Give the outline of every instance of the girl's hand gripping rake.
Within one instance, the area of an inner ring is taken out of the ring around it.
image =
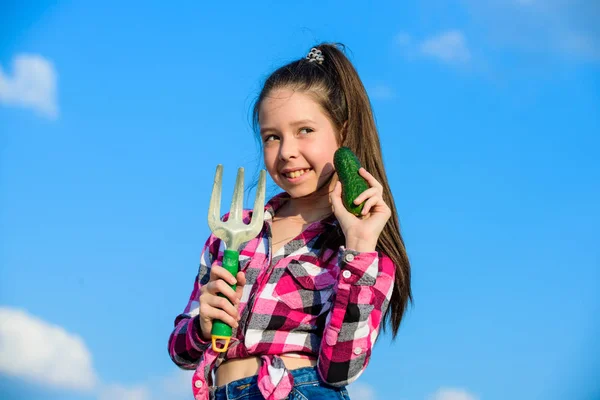
[[[223,240],[226,246],[222,266],[227,269],[235,278],[238,272],[239,255],[238,251],[240,245],[256,237],[260,232],[263,226],[266,174],[264,170],[260,171],[259,179],[251,222],[247,225],[242,221],[243,203],[244,169],[239,167],[238,171],[229,216],[226,222],[220,220],[220,207],[222,180],[222,167],[220,163],[217,167],[209,206],[208,219],[208,225],[214,235]],[[225,352],[228,348],[232,333],[232,327],[219,320],[214,320],[211,333],[212,341],[212,348],[217,352]],[[216,345],[219,339],[224,340],[224,345],[220,348]],[[237,285],[229,285],[235,291]],[[220,297],[226,297],[220,293]]]

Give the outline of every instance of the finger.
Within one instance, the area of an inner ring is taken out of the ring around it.
[[[211,320],[211,322],[215,320],[219,320],[225,323],[234,328],[238,328],[238,323],[236,319],[224,310],[210,306],[209,304],[205,304],[203,309],[201,306],[201,315],[203,318],[207,318]]]
[[[229,300],[223,297],[216,295],[218,296],[211,296],[204,299],[206,304],[210,306],[224,311],[237,321],[239,314],[236,306],[232,305]]]
[[[343,204],[341,196],[342,196],[342,187],[341,182],[337,181],[335,185],[333,191],[331,192],[330,199],[333,209],[334,213],[338,219],[345,216],[346,214],[350,214],[345,208]]]
[[[215,281],[219,279],[221,279],[227,282],[232,285],[236,283],[237,283],[237,281],[233,275],[226,269],[216,264],[212,264],[214,265],[211,267],[210,276],[210,281]]]
[[[341,186],[340,181],[336,182],[332,191],[330,194],[330,201],[333,207],[333,210],[335,214],[341,203],[341,199],[340,186]]]
[[[390,218],[391,216],[391,210],[389,207],[382,198],[378,198],[380,199],[368,209],[368,212],[372,214],[376,213],[379,215],[383,216],[387,219],[386,220]]]
[[[356,198],[354,201],[354,204],[358,205],[360,204],[368,198],[375,196],[379,194],[379,189],[374,187],[372,187],[364,191],[358,196]]]
[[[363,167],[362,166],[359,170],[359,174],[364,178],[371,187],[375,187],[380,189],[383,190],[383,186],[372,175]]]
[[[238,299],[241,299],[243,291],[244,285],[246,284],[246,280],[245,273],[244,273],[240,271],[237,275],[237,281],[236,294]]]
[[[367,215],[374,206],[377,205],[380,199],[380,197],[376,196],[378,197],[372,197],[368,199],[365,203],[361,212],[362,215]]]
[[[212,295],[216,295],[219,293],[223,294],[227,298],[234,304],[238,304],[239,300],[237,295],[235,291],[222,279],[217,279],[219,280],[212,281],[207,284],[208,288],[208,292]]]
[[[199,312],[201,317],[205,318],[205,319],[212,315],[214,318],[214,312],[210,311],[210,309],[215,309],[222,310],[236,320],[239,320],[239,313],[236,305],[232,305],[230,301],[226,298],[219,295],[215,295],[208,293],[203,294],[205,295],[201,295],[199,299],[200,303],[200,308]]]

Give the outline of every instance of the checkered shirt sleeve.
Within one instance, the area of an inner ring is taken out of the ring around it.
[[[201,336],[201,331],[199,321],[199,299],[201,287],[209,281],[210,275],[210,267],[213,263],[213,261],[218,259],[220,240],[211,234],[204,246],[201,254],[199,271],[194,282],[194,286],[186,307],[183,312],[176,317],[174,323],[175,327],[169,338],[168,345],[168,351],[171,358],[176,365],[184,369],[194,369],[198,366],[199,360],[203,352],[211,345],[211,341],[204,340]]]
[[[389,305],[394,282],[395,266],[391,259],[385,255],[377,252],[357,252],[340,246],[337,261],[340,271],[333,307],[327,318],[319,352],[318,370],[324,380],[333,386],[345,386],[356,380],[367,366],[384,315]]]

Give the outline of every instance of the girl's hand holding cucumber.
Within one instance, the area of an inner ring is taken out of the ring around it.
[[[383,199],[383,187],[370,173],[360,166],[357,158],[350,152],[353,158],[348,155],[349,149],[341,147],[336,153],[334,160],[339,180],[336,184],[331,195],[333,210],[346,239],[346,248],[358,251],[374,251],[380,234],[391,215],[391,210]]]

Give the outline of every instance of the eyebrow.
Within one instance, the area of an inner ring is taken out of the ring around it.
[[[295,121],[289,124],[291,127],[298,126],[306,124],[313,124],[314,126],[315,122],[313,120],[309,119],[303,119],[301,120]],[[274,128],[270,127],[266,126],[268,127],[261,128],[260,133],[262,135],[267,132],[277,130]]]

